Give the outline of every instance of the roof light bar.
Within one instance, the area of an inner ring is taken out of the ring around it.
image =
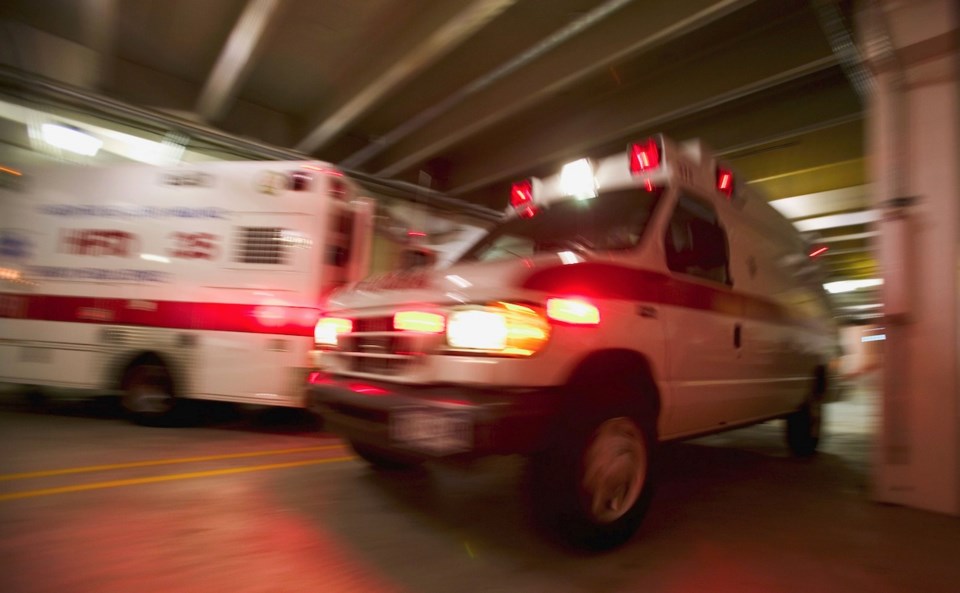
[[[561,191],[566,195],[572,196],[578,199],[590,199],[596,197],[597,193],[597,184],[592,165],[587,158],[583,158],[564,165],[561,172],[560,183]]]

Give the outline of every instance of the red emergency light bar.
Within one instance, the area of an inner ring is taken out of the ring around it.
[[[721,167],[717,167],[716,172],[716,184],[718,190],[729,198],[732,197],[734,190],[734,176],[732,171]]]
[[[521,218],[531,218],[536,215],[537,209],[533,201],[533,184],[531,180],[524,180],[511,184],[510,204]]]
[[[661,148],[656,138],[649,138],[640,142],[631,144],[628,149],[629,155],[629,165],[631,173],[638,174],[646,172],[660,167],[661,153]]]

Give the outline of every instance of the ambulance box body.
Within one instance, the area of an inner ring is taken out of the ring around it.
[[[210,162],[169,169],[140,165],[93,167],[50,165],[5,172],[0,194],[0,381],[34,386],[123,393],[123,402],[140,421],[170,421],[179,400],[200,399],[284,406],[303,406],[303,382],[320,302],[332,289],[364,276],[368,264],[372,203],[360,197],[357,188],[332,166],[317,162]]]

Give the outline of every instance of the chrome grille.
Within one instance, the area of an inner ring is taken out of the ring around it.
[[[392,331],[392,316],[354,319],[354,331],[340,337],[340,354],[343,358],[348,372],[385,376],[398,376],[409,370],[424,352],[424,344],[423,337],[409,332]]]

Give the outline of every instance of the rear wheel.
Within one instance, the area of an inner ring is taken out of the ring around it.
[[[813,392],[808,399],[801,407],[786,418],[786,440],[789,448],[794,455],[801,457],[811,456],[816,452],[820,441],[823,422],[823,399],[825,390],[824,379],[818,374]]]
[[[151,426],[170,426],[177,423],[178,402],[174,395],[173,382],[166,367],[158,361],[136,363],[125,372],[122,384],[123,390],[122,405],[135,423]]]

